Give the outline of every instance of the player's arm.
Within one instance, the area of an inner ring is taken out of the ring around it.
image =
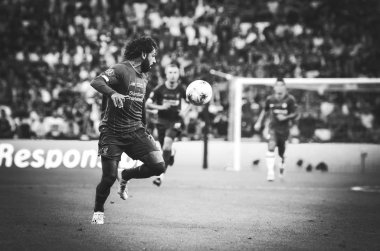
[[[166,104],[164,104],[160,105],[153,102],[152,99],[147,98],[149,99],[146,102],[146,107],[149,109],[162,110],[166,110],[170,108],[170,105]]]
[[[148,109],[161,110],[166,110],[170,108],[170,105],[168,104],[163,104],[161,105],[157,104],[157,100],[159,95],[157,91],[157,88],[150,93],[149,97],[146,102],[146,106]]]
[[[263,123],[265,120],[268,114],[269,110],[269,104],[268,100],[266,100],[264,109],[261,112],[258,118],[256,124],[255,122],[254,129],[259,132],[262,127]]]
[[[191,108],[195,105],[193,105],[186,100],[184,99],[182,99],[181,102],[181,107],[180,111],[178,115],[180,116],[182,122],[178,122],[174,124],[174,128],[177,129],[179,129],[183,127],[184,126],[183,122],[184,123],[186,115],[190,112]]]
[[[267,115],[267,111],[264,110],[266,109],[263,109],[260,114],[258,118],[256,124],[255,122],[254,128],[256,131],[260,131],[261,127],[262,129],[263,120],[264,122]]]
[[[182,85],[181,92],[181,97],[182,95],[181,102],[181,107],[179,115],[180,116],[184,119],[184,118],[194,106],[194,105],[190,103],[186,94],[186,88],[183,86]]]
[[[187,99],[182,99],[181,104],[183,104],[181,108],[181,110],[179,114],[183,119],[189,112],[194,105],[193,105],[186,100]]]
[[[120,79],[122,79],[121,75],[118,69],[116,67],[115,69],[111,68],[106,71],[102,73],[94,79],[92,80],[91,85],[91,86],[99,92],[111,98],[115,106],[115,107],[122,108],[123,106],[125,96],[115,91],[111,86],[117,84]]]

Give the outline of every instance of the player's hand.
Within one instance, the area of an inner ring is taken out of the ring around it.
[[[111,98],[115,106],[115,107],[122,108],[123,108],[124,100],[127,97],[123,95],[118,93],[115,93],[111,95]]]
[[[255,131],[260,131],[261,129],[261,123],[255,123],[254,128]]]
[[[163,103],[165,104],[162,104],[160,110],[167,110],[171,108],[171,105],[167,103]]]
[[[283,121],[287,119],[287,116],[283,114],[279,114],[278,113],[277,118],[279,121]]]

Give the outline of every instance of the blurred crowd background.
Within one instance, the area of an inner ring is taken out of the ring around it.
[[[150,77],[149,90],[164,80],[163,68],[171,61],[177,61],[181,67],[181,81],[185,85],[196,79],[203,79],[212,83],[215,96],[210,106],[210,137],[226,139],[228,130],[229,88],[226,80],[209,75],[210,68],[238,76],[255,77],[291,77],[304,78],[327,77],[380,77],[380,2],[376,0],[342,0],[338,1],[318,0],[145,0],[1,0],[0,5],[0,110],[0,138],[94,139],[98,137],[98,127],[100,116],[99,104],[101,97],[90,87],[90,81],[98,74],[119,60],[126,41],[143,34],[153,36],[159,44],[158,62]],[[298,142],[359,142],[380,143],[380,96],[377,92],[329,91],[322,92],[299,90],[290,90],[299,103],[300,116],[294,123],[291,132],[291,139]],[[266,97],[272,88],[247,86],[244,90],[242,136],[262,140],[262,132],[256,132],[252,129]],[[205,118],[201,108],[193,110],[185,120],[186,128],[183,136],[192,139],[200,139]]]

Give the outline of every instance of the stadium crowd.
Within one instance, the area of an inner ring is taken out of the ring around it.
[[[1,113],[0,128],[0,138],[19,138],[92,139],[98,136],[97,126],[100,118],[99,103],[101,99],[89,84],[92,78],[120,59],[125,41],[135,36],[145,34],[154,37],[159,43],[159,63],[151,74],[150,89],[163,81],[163,67],[171,61],[177,61],[181,67],[182,82],[186,84],[195,79],[206,79],[215,86],[223,84],[223,80],[210,76],[209,69],[215,69],[235,75],[251,77],[379,77],[380,53],[379,44],[380,36],[378,32],[380,5],[376,0],[351,1],[347,0],[338,1],[318,0],[311,1],[293,0],[248,1],[240,0],[149,0],[145,1],[131,0],[2,0],[0,4],[0,96]],[[322,94],[308,91],[294,91],[300,106],[301,114],[291,134],[302,141],[380,142],[380,99],[374,94],[328,93]],[[246,88],[244,101],[242,135],[249,137],[256,135],[252,127],[265,97],[271,91],[267,88]],[[227,130],[228,91],[220,91],[211,105],[212,130],[214,137],[226,137]],[[186,121],[188,135],[195,139],[200,138],[201,129],[200,110],[194,110]]]

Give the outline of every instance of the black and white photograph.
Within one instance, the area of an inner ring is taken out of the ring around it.
[[[0,251],[79,250],[224,251],[263,250],[380,250],[380,0],[0,0]]]

